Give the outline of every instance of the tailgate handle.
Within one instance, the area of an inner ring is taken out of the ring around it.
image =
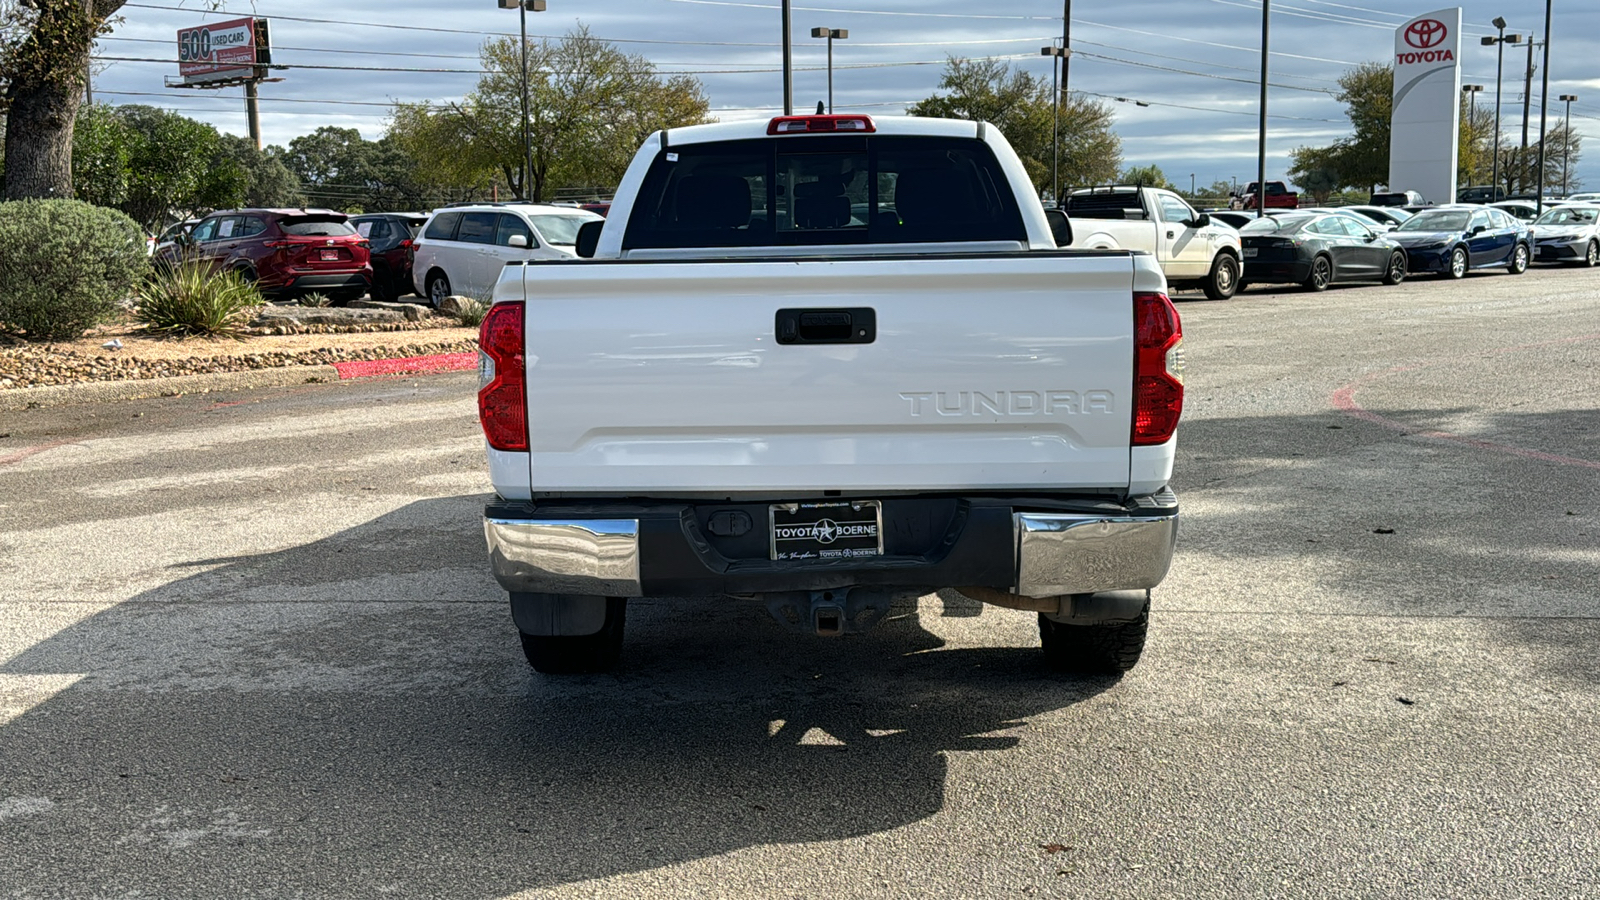
[[[779,309],[775,317],[775,334],[778,344],[855,344],[874,343],[876,335],[876,316],[873,308],[828,308],[824,309]]]

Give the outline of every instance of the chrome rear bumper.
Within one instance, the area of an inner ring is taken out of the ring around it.
[[[849,566],[798,566],[751,561],[734,563],[743,579],[739,592],[788,590],[813,584],[821,571],[835,582],[940,587],[980,584],[1026,596],[1039,597],[1152,588],[1161,582],[1169,568],[1175,548],[1178,518],[1176,500],[1169,491],[1152,498],[1143,498],[1117,514],[1014,512],[1007,517],[970,520],[956,542],[991,548],[999,553],[972,555],[995,560],[1009,544],[1013,552],[1009,583],[1003,583],[1005,567],[982,578],[951,570],[954,551],[943,561],[868,559],[859,562],[856,581]],[[703,570],[707,587],[733,575],[706,567],[707,559],[684,534],[675,513],[665,520],[667,527],[641,528],[640,518],[516,518],[488,515],[484,526],[493,575],[508,592],[625,596],[638,596],[695,579],[682,573]]]

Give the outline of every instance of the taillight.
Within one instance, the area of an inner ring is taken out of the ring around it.
[[[808,116],[790,116],[776,117],[769,121],[768,135],[812,133],[873,133],[877,130],[870,116],[862,115],[812,115]]]
[[[493,305],[481,323],[479,341],[479,400],[480,421],[489,445],[497,451],[527,451],[529,447],[525,385],[524,342],[524,303],[506,302]]]
[[[1161,445],[1171,439],[1181,416],[1183,401],[1183,363],[1181,323],[1177,312],[1167,295],[1160,293],[1134,293],[1135,368],[1135,392],[1132,437],[1133,446]]]
[[[294,246],[297,242],[289,240],[270,240],[263,243],[263,246],[274,249],[280,249]]]

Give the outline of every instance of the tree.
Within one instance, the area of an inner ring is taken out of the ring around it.
[[[1547,129],[1544,140],[1545,154],[1543,177],[1538,177],[1540,142],[1535,139],[1525,151],[1508,135],[1502,135],[1500,169],[1501,185],[1508,194],[1535,194],[1537,184],[1547,191],[1562,189],[1564,166],[1568,161],[1574,169],[1581,158],[1581,135],[1563,123]],[[1580,185],[1582,180],[1569,174],[1566,185],[1570,191]]]
[[[84,126],[74,129],[73,157],[69,167],[76,172],[73,188],[80,199],[121,210],[148,230],[154,230],[175,215],[183,216],[206,210],[243,204],[251,179],[249,171],[232,155],[225,152],[222,137],[213,126],[153,107],[134,105],[111,107],[96,104],[79,109]]]
[[[1124,170],[1117,179],[1120,183],[1129,184],[1137,184],[1149,187],[1170,190],[1174,189],[1160,168],[1152,163],[1141,166],[1131,166]]]
[[[301,189],[300,180],[284,163],[281,148],[269,147],[267,151],[257,150],[250,138],[222,133],[217,151],[218,165],[236,165],[244,174],[242,195],[238,201],[238,205],[250,207],[299,207],[307,205],[308,201]]]
[[[687,76],[660,77],[646,57],[626,54],[579,27],[558,41],[546,40],[528,43],[528,88],[532,171],[527,185],[522,174],[524,154],[521,124],[521,53],[516,39],[487,40],[480,53],[485,72],[474,91],[458,104],[397,104],[390,131],[423,168],[447,172],[470,184],[498,176],[519,197],[542,201],[558,188],[616,184],[643,138],[660,129],[707,122],[708,102],[698,81]]]
[[[1052,176],[1052,124],[1056,119],[1050,82],[997,60],[972,60],[950,57],[938,87],[948,93],[932,96],[907,108],[909,115],[986,121],[998,128],[1017,152],[1037,191],[1049,187]],[[1113,114],[1109,104],[1083,97],[1060,101],[1059,130],[1054,133],[1060,154],[1060,176],[1063,192],[1071,187],[1107,183],[1115,180],[1121,165],[1121,142],[1112,129]]]
[[[3,196],[8,199],[70,197],[73,192],[72,163],[74,127],[83,98],[93,39],[110,30],[109,21],[127,0],[0,0],[0,111],[9,119],[5,135],[5,176]]]

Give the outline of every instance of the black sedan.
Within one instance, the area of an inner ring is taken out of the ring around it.
[[[1532,235],[1529,225],[1518,221],[1502,210],[1492,207],[1462,205],[1437,208],[1420,213],[1399,226],[1390,236],[1406,248],[1411,272],[1435,272],[1454,278],[1463,278],[1469,270],[1503,267],[1514,275],[1526,271],[1532,258]]]
[[[393,301],[414,291],[411,273],[411,246],[415,236],[427,219],[427,215],[422,213],[382,213],[354,216],[348,222],[370,242],[373,271],[371,294],[373,300]]]
[[[1407,255],[1400,245],[1349,216],[1311,213],[1282,215],[1254,221],[1240,230],[1244,262],[1243,280],[1244,284],[1295,283],[1313,291],[1325,290],[1331,283],[1351,281],[1379,281],[1390,286],[1401,282],[1407,274]]]

